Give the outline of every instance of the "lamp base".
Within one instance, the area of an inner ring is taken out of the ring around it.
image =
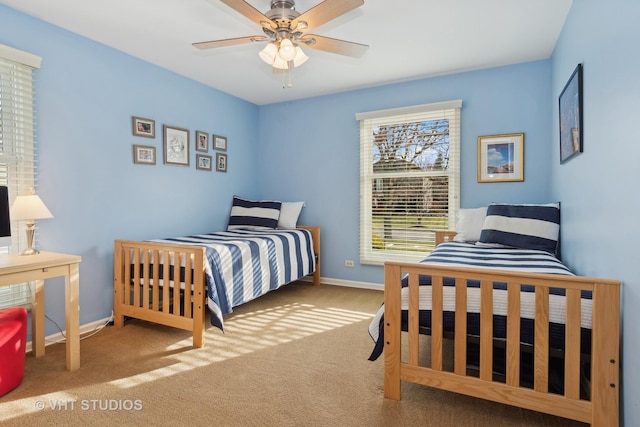
[[[35,225],[34,221],[28,221],[26,225],[27,225],[26,231],[27,239],[27,248],[20,255],[34,255],[39,253],[38,249],[33,248],[33,243],[35,231]]]
[[[39,254],[40,252],[39,250],[32,248],[27,248],[20,254],[23,255],[32,255]]]

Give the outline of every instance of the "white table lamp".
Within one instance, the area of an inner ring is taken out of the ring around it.
[[[53,218],[53,215],[39,197],[37,194],[28,194],[30,195],[17,196],[11,208],[10,219],[18,221],[25,220],[27,228],[27,248],[21,255],[31,255],[39,253],[38,249],[33,248],[33,242],[35,230],[35,220]]]

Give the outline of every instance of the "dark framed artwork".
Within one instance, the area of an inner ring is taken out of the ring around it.
[[[134,136],[138,136],[151,138],[155,138],[155,120],[132,116],[132,132]]]
[[[482,183],[489,182],[505,182],[524,181],[524,133],[513,133],[511,134],[505,134],[482,136],[478,136],[478,175],[477,180]]]
[[[560,162],[564,163],[571,158],[583,151],[583,73],[582,64],[578,64],[561,93],[559,97],[559,116],[560,150]]]
[[[164,125],[164,160],[165,164],[172,164],[189,166],[189,130],[182,128]]]

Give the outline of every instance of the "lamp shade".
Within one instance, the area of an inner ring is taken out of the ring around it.
[[[275,59],[272,65],[273,67],[274,68],[282,70],[288,70],[289,68],[288,62],[284,60],[278,55]]]
[[[277,54],[277,46],[272,42],[268,44],[267,44],[264,49],[262,49],[259,53],[259,57],[266,63],[270,65],[272,65]]]
[[[291,41],[291,40],[284,38],[280,43],[280,47],[278,51],[278,55],[285,61],[289,61],[293,60],[296,55],[296,51],[295,47]]]
[[[302,50],[299,46],[295,46],[296,54],[293,60],[294,66],[297,67],[301,65],[306,62],[309,58],[308,57]]]
[[[53,218],[53,215],[42,201],[38,195],[34,194],[17,196],[11,208],[11,220],[33,220]]]

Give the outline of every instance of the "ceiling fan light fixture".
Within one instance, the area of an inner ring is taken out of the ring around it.
[[[299,46],[295,46],[296,54],[293,60],[293,63],[295,67],[297,67],[303,64],[309,59],[308,57]]]
[[[278,51],[278,56],[285,61],[290,61],[294,59],[297,53],[295,47],[292,42],[287,38],[283,38],[280,43],[280,47]]]
[[[277,56],[278,52],[277,46],[272,42],[270,42],[270,43],[266,45],[264,49],[262,49],[259,53],[259,57],[266,63],[270,65],[272,65]]]
[[[274,60],[272,64],[273,68],[279,69],[282,70],[288,70],[289,68],[289,62],[283,59],[278,55],[277,55]]]

